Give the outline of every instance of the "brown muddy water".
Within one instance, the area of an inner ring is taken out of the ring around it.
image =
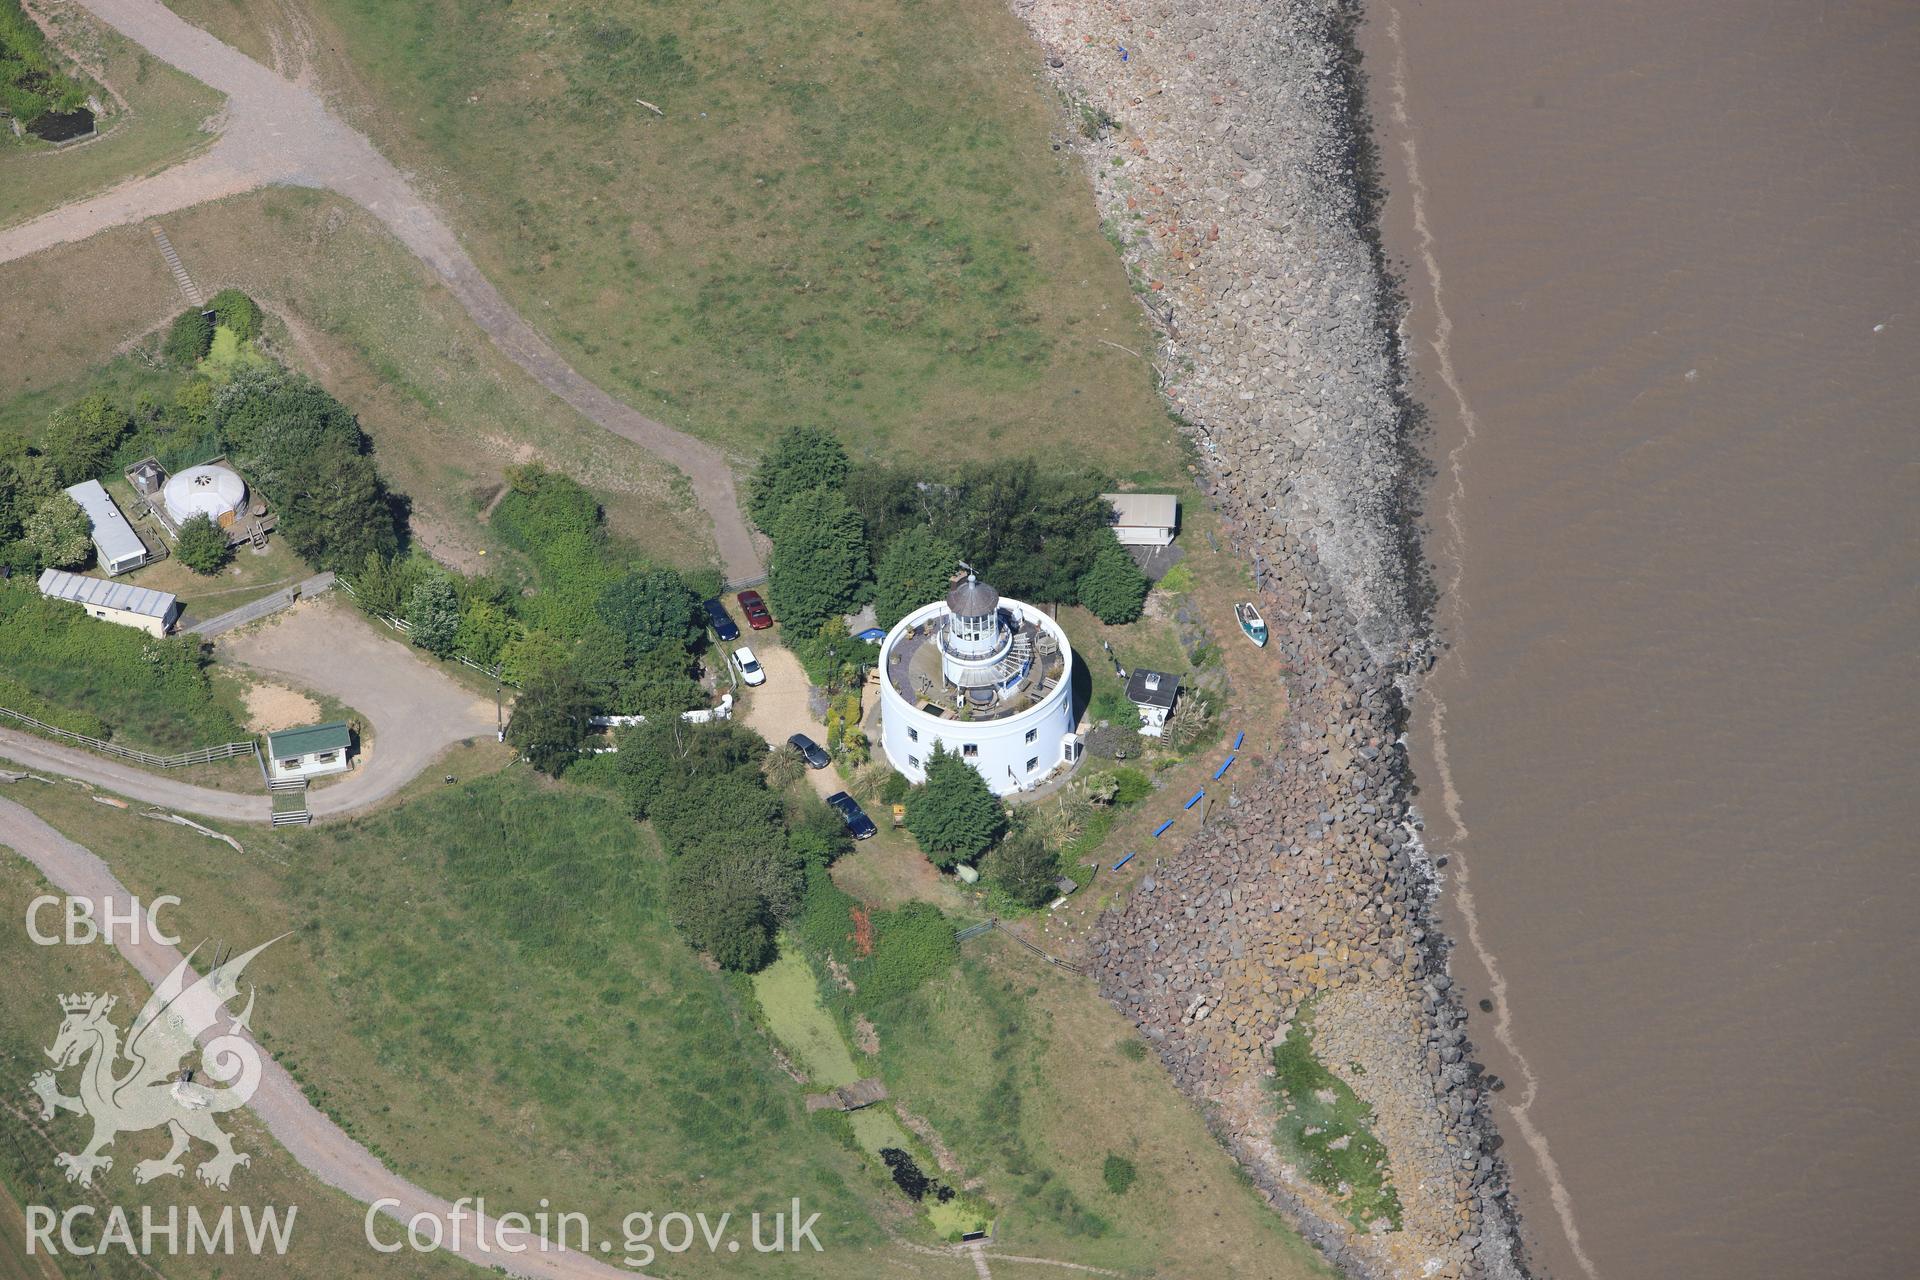
[[[1432,675],[1415,753],[1430,848],[1449,857],[1445,906],[1474,1035],[1489,1068],[1508,1080],[1497,1111],[1535,1260],[1553,1276],[1753,1278],[1915,1275],[1920,1235],[1920,964],[1915,645],[1916,425],[1920,397],[1920,4],[1441,2],[1372,4],[1362,44],[1388,188],[1387,250],[1406,266],[1418,394],[1433,413],[1436,478],[1428,509],[1447,654]]]

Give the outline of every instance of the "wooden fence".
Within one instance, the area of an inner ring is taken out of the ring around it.
[[[1084,968],[1056,957],[1018,934],[1008,929],[996,917],[960,930],[956,935],[956,941],[965,941],[991,931],[998,931],[1015,943],[1054,966],[1083,977],[1086,972]]]
[[[0,706],[0,717],[23,724],[38,732],[71,742],[101,753],[111,755],[152,769],[172,769],[222,760],[241,755],[257,753],[257,743],[252,740],[232,742],[167,756],[147,752],[98,739],[40,721],[35,718]]]
[[[458,654],[449,654],[444,660],[456,662],[510,687],[520,688],[518,683],[503,676],[498,667],[489,668]],[[362,610],[405,636],[411,632],[411,625],[403,619],[366,608]],[[335,583],[343,588],[360,604],[359,593],[346,578],[336,577]]]

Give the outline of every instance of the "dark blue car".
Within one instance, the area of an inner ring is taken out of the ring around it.
[[[717,598],[705,600],[703,606],[710,626],[719,640],[723,642],[731,641],[739,637],[739,629],[722,603]]]
[[[863,840],[876,834],[877,827],[848,793],[840,791],[826,797],[826,803],[840,814],[854,840]]]

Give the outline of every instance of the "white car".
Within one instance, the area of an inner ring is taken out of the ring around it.
[[[766,683],[766,672],[748,646],[741,646],[732,651],[732,659],[747,686],[756,686]]]

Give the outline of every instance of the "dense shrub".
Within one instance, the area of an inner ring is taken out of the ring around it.
[[[865,531],[858,514],[837,490],[821,487],[794,494],[785,502],[770,531],[775,546],[769,563],[768,594],[772,608],[784,625],[804,635],[811,635],[830,619],[851,611],[865,595],[871,573]]]
[[[809,859],[788,833],[782,799],[767,788],[761,771],[767,744],[747,727],[726,720],[695,726],[665,716],[619,734],[616,779],[631,813],[651,820],[670,858],[667,899],[669,916],[690,944],[710,955],[722,968],[755,971],[773,958],[778,927],[799,913],[806,890]]]
[[[162,348],[162,354],[170,364],[183,369],[191,369],[207,356],[213,340],[214,324],[202,310],[190,309],[183,312],[173,321]]]
[[[173,551],[174,557],[193,572],[203,575],[210,575],[219,571],[229,560],[231,553],[226,532],[220,528],[204,513],[188,519],[180,527]]]
[[[405,617],[409,627],[409,637],[414,644],[440,657],[449,657],[455,650],[461,616],[459,602],[452,582],[443,574],[433,574],[415,586],[409,598]]]
[[[40,497],[22,521],[22,540],[34,553],[43,567],[68,568],[83,565],[92,554],[91,522],[77,502],[64,493],[56,492]]]
[[[237,739],[241,731],[227,705],[215,698],[199,648],[191,638],[157,639],[135,629],[88,617],[78,605],[43,598],[29,582],[0,585],[0,674],[44,703],[94,717],[108,731],[103,735],[144,748],[173,752]]]
[[[49,417],[40,448],[51,465],[60,485],[70,485],[99,475],[133,427],[131,414],[102,393],[93,393],[55,411]]]
[[[228,288],[216,293],[206,306],[213,313],[216,324],[232,331],[238,341],[245,342],[258,337],[262,326],[262,312],[253,299],[237,289]]]
[[[960,557],[953,545],[925,526],[915,526],[903,532],[887,544],[876,565],[875,608],[877,625],[888,630],[905,615],[922,606],[944,597]]]
[[[860,1002],[868,1004],[880,1003],[909,993],[949,969],[959,956],[955,927],[938,909],[925,902],[909,902],[895,911],[874,913],[871,919],[874,937],[872,954],[852,966]]]
[[[1037,830],[1027,830],[1015,833],[991,851],[985,860],[984,869],[990,880],[1022,906],[1037,907],[1052,899],[1058,892],[1056,881],[1059,874],[1058,858]]]
[[[1102,1172],[1103,1181],[1110,1192],[1116,1195],[1124,1194],[1133,1184],[1137,1177],[1137,1171],[1132,1162],[1116,1154],[1109,1154],[1104,1161]]]

